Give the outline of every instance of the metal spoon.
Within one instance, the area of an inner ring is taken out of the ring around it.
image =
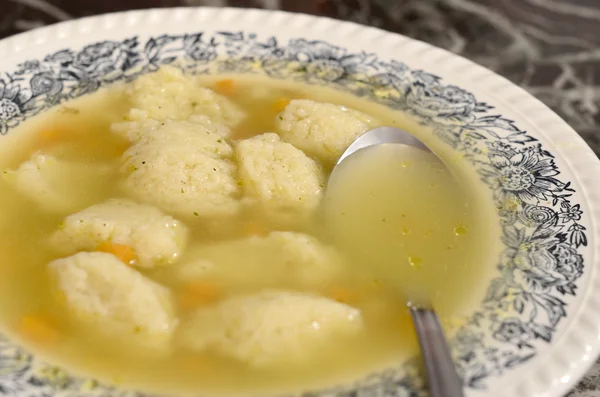
[[[412,305],[409,303],[412,319],[418,338],[425,367],[428,384],[431,397],[464,397],[461,381],[457,375],[449,350],[444,333],[436,313],[432,308]],[[421,141],[407,132],[393,127],[379,127],[363,134],[352,143],[339,159],[333,172],[344,159],[362,149],[381,144],[396,144],[412,146],[430,152],[432,151]]]

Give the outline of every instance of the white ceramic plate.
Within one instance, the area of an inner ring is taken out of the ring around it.
[[[148,71],[183,57],[208,74],[216,71],[259,73],[337,87],[409,112],[435,127],[438,136],[470,158],[492,190],[500,208],[508,200],[519,203],[516,208],[501,209],[506,249],[486,298],[453,342],[453,350],[469,396],[500,396],[523,397],[563,395],[593,363],[600,349],[600,277],[597,270],[599,206],[598,176],[600,162],[579,136],[555,114],[521,89],[489,71],[466,60],[426,44],[379,30],[333,20],[279,12],[235,9],[187,8],[120,13],[59,24],[0,41],[0,132],[8,136],[20,122],[60,102],[88,93],[103,85]],[[39,397],[53,395],[82,397],[127,394],[71,376],[28,355],[5,339],[0,337],[0,395]],[[410,363],[396,367],[354,383],[312,393],[316,395],[417,396],[424,394],[422,383]],[[230,59],[216,67],[213,59]]]

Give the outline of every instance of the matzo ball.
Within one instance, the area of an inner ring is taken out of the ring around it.
[[[165,66],[154,73],[143,75],[134,81],[127,91],[132,107],[128,117],[130,121],[149,119],[158,121],[173,120],[184,120],[193,115],[206,115],[214,122],[231,127],[238,125],[246,116],[245,112],[237,105],[227,98],[201,85],[196,77],[184,75],[180,70],[173,67]]]
[[[319,287],[333,280],[341,272],[342,260],[335,248],[322,243],[315,237],[303,233],[278,231],[264,236],[256,236],[193,247],[185,260],[171,270],[178,282],[186,282],[194,279],[205,278],[217,279],[235,285],[246,285],[264,286],[285,284],[309,287]]]
[[[288,142],[312,156],[329,165],[335,164],[338,159],[356,138],[376,126],[378,122],[374,118],[358,111],[343,106],[309,100],[292,100],[288,106],[275,119],[276,131],[284,141]]]
[[[270,218],[278,221],[290,218],[294,219],[303,218],[311,214],[319,205],[325,183],[325,175],[321,167],[312,159],[308,157],[300,150],[288,143],[282,142],[277,134],[267,133],[239,142],[236,146],[236,158],[239,170],[238,176],[246,202],[256,206]]]
[[[159,121],[147,118],[145,116],[138,121],[129,121],[114,123],[111,126],[111,131],[119,135],[131,142],[137,141],[143,136],[157,129],[166,124],[170,124],[173,120]],[[197,124],[200,126],[210,130],[222,137],[227,138],[231,136],[231,130],[224,125],[212,121],[208,116],[202,115],[194,115],[189,117],[186,121]]]
[[[188,231],[186,226],[177,220],[148,205],[138,204],[129,200],[119,199],[112,199],[103,203],[95,205],[77,213],[68,216],[51,238],[52,245],[68,252],[73,252],[79,250],[94,250],[102,244],[106,243],[126,246],[132,249],[135,257],[130,264],[144,268],[168,265],[177,261],[182,254],[186,244]]]
[[[211,349],[257,367],[270,366],[281,363],[294,363],[303,362],[315,354],[335,338],[352,336],[360,333],[363,328],[362,318],[359,310],[326,298],[311,294],[280,290],[267,290],[256,294],[236,296],[223,301],[215,306],[200,309],[194,313],[191,319],[182,329],[182,342],[189,347],[200,351]]]
[[[200,124],[187,121],[169,122],[152,131],[145,134],[124,153],[121,174],[125,177],[124,189],[127,194],[140,201],[154,205],[169,213],[184,219],[197,219],[201,217],[215,218],[233,215],[239,210],[239,189],[236,179],[236,167],[232,159],[233,149],[218,133]]]
[[[107,164],[97,163],[88,163],[59,159],[53,156],[37,152],[32,155],[30,159],[20,164],[16,170],[4,170],[1,175],[6,181],[22,195],[46,212],[62,214],[78,210],[92,203],[94,199],[104,188],[104,184],[108,182],[115,171],[114,167]]]
[[[96,252],[81,252],[72,256],[55,260],[48,264],[48,269],[56,291],[62,297],[72,316],[83,322],[94,326],[103,332],[117,336],[141,338],[145,344],[163,345],[168,343],[178,323],[174,313],[174,308],[169,290],[151,280],[146,278],[111,254]]]

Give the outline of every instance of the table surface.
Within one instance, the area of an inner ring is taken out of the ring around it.
[[[0,0],[0,38],[47,24],[79,17],[123,10],[156,7],[191,6],[209,5],[281,9],[327,16],[375,26],[428,42],[462,55],[495,71],[528,90],[559,114],[579,132],[596,153],[600,154],[600,79],[600,0]],[[600,397],[600,361],[568,397]]]

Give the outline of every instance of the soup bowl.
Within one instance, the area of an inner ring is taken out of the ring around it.
[[[402,111],[432,130],[437,137],[469,160],[493,195],[502,225],[503,252],[486,292],[464,324],[449,340],[453,355],[468,396],[558,396],[567,392],[592,364],[600,350],[600,276],[596,268],[598,245],[600,162],[575,131],[539,101],[501,77],[458,56],[408,38],[351,23],[283,12],[218,8],[189,8],[126,12],[62,23],[0,41],[0,147],[22,122],[65,101],[91,93],[111,83],[128,80],[181,60],[199,74],[248,73],[332,87]],[[28,352],[5,336],[0,336],[0,394],[15,396],[131,396],[140,395],[76,375]],[[318,390],[299,391],[296,395],[327,396],[426,396],[426,388],[417,364],[410,360],[351,382]]]

